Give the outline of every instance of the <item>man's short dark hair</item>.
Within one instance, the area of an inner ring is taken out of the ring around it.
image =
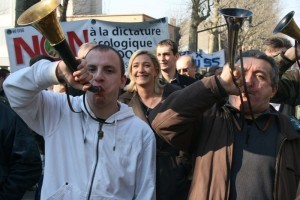
[[[273,57],[268,56],[264,53],[258,50],[247,50],[249,51],[244,51],[241,56],[243,57],[241,58],[250,57],[255,58],[263,60],[267,62],[271,65],[271,72],[270,76],[271,78],[272,86],[278,86],[279,78],[279,69]],[[236,63],[239,59],[240,61],[240,54],[238,54],[236,58]]]
[[[169,39],[165,39],[165,40],[160,41],[157,46],[170,46],[172,51],[174,55],[178,54],[178,46],[173,40]]]
[[[121,65],[121,74],[122,76],[125,75],[125,64],[120,54],[117,50],[110,46],[102,44],[97,44],[97,45],[91,48],[87,53],[85,57],[87,57],[88,54],[93,50],[97,50],[101,52],[102,51],[106,51],[111,50],[116,53],[119,58]]]
[[[292,47],[292,43],[287,38],[275,36],[273,37],[267,38],[267,39],[263,41],[263,51],[271,50],[276,49],[280,49],[284,48],[288,49]]]

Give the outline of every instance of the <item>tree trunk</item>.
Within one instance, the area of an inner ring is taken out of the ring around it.
[[[208,52],[211,53],[217,51],[218,51],[218,37],[219,33],[218,28],[217,28],[210,30],[209,44],[210,44],[209,47]],[[219,24],[220,19],[219,21],[220,16],[218,12],[218,11],[220,7],[219,0],[214,0],[213,13],[211,21],[211,26],[213,27],[217,27]]]
[[[218,42],[218,34],[215,33],[217,32],[212,32],[214,33],[210,33],[209,36],[209,44],[208,53],[212,53],[218,51],[219,47]]]
[[[17,21],[21,14],[25,11],[30,7],[35,4],[39,2],[41,0],[25,0],[27,1],[21,0],[16,0],[15,13],[15,24],[16,28],[18,26]]]
[[[197,51],[198,41],[198,35],[197,30],[199,23],[199,14],[198,16],[199,8],[199,0],[195,0],[197,1],[191,1],[193,2],[192,9],[191,18],[191,22],[189,32],[189,51]]]
[[[189,51],[197,51],[198,45],[198,27],[200,23],[204,21],[210,16],[211,6],[209,3],[209,0],[199,1],[201,0],[191,0],[192,2],[192,7],[191,20],[189,36]]]
[[[197,51],[198,46],[197,42],[198,44],[198,38],[197,27],[193,26],[190,27],[189,36],[189,51]]]
[[[63,0],[63,4],[59,6],[59,13],[60,13],[59,17],[59,21],[62,22],[68,21],[65,19],[67,19],[66,12],[67,14],[67,9],[69,0]]]

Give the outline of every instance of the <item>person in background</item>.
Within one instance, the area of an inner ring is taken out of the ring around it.
[[[267,39],[263,41],[263,48],[264,52],[266,55],[274,57],[278,55],[278,54],[285,53],[288,49],[292,47],[291,41],[286,38],[277,36],[272,36],[274,37],[267,38]]]
[[[0,69],[0,98],[7,103],[8,103],[5,93],[3,89],[3,83],[6,78],[6,77],[10,75],[10,71],[6,69]]]
[[[125,92],[119,98],[120,101],[125,103],[132,107],[136,115],[151,126],[151,121],[149,121],[148,117],[150,113],[154,114],[152,110],[170,94],[175,91],[181,89],[180,87],[169,83],[162,84],[159,79],[160,75],[160,65],[155,55],[145,50],[138,50],[133,53],[129,61],[128,68],[129,77],[131,81],[125,88]],[[166,142],[155,133],[157,146],[156,147],[156,200],[169,200],[173,199],[180,200],[186,200],[188,194],[190,183],[189,177],[192,165],[191,156],[188,157]]]
[[[83,43],[79,48],[77,52],[77,58],[81,59],[85,58],[86,55],[90,50],[91,49],[95,46],[98,45],[94,42],[89,42],[87,43]]]
[[[178,73],[176,69],[176,62],[179,56],[177,44],[173,41],[169,39],[167,39],[159,42],[156,48],[156,57],[158,58],[161,69],[162,79],[166,82],[177,85],[183,88],[195,82],[196,80],[190,77],[184,76]]]
[[[269,104],[271,98],[276,94],[279,78],[279,71],[274,59],[257,50],[250,50],[242,53],[245,72],[245,86],[240,67],[240,57],[236,61],[235,70],[231,70],[229,65],[225,65],[220,76],[210,76],[170,95],[161,104],[155,112],[157,112],[153,120],[151,115],[153,129],[171,144],[180,149],[197,155],[193,178],[188,199],[196,200],[207,199],[296,199],[300,197],[298,172],[300,168],[300,135],[291,123],[288,117],[278,112]],[[248,98],[245,90],[247,86]],[[227,103],[219,104],[225,100]]]
[[[156,148],[155,137],[151,128],[134,114],[133,109],[117,101],[120,88],[124,87],[126,80],[124,63],[119,53],[111,47],[104,45],[95,45],[77,67],[77,71],[71,72],[64,62],[51,62],[47,60],[42,60],[29,67],[18,70],[5,80],[4,87],[12,107],[35,132],[42,134],[45,140],[45,165],[43,185],[41,195],[41,199],[151,199],[155,199],[155,156]],[[74,97],[70,96],[70,100],[76,112],[72,112],[67,105],[67,99],[66,95],[45,91],[46,87],[60,83],[68,83],[74,88],[86,91],[84,95]],[[87,91],[92,85],[97,88],[96,92]]]
[[[62,84],[56,84],[58,85],[53,85],[53,86],[48,88],[49,91],[51,91],[64,94],[66,91],[66,86]]]
[[[300,116],[297,117],[297,109],[300,109],[296,106],[300,104],[300,97],[298,97],[299,89],[297,89],[293,93],[294,89],[298,87],[295,83],[291,82],[287,85],[286,81],[297,79],[297,83],[299,80],[299,69],[291,69],[292,66],[296,61],[297,56],[296,55],[295,47],[293,47],[290,41],[286,38],[276,36],[268,38],[264,41],[263,45],[263,49],[266,55],[273,57],[277,63],[279,67],[280,74],[281,82],[280,80],[278,93],[271,99],[271,104],[275,109],[288,116],[294,116],[299,118]],[[279,88],[289,86],[287,87],[290,88],[286,91]],[[300,51],[300,48],[298,47],[298,51]],[[298,58],[300,53],[298,53]]]
[[[184,75],[191,78],[196,79],[195,75],[196,75],[197,70],[197,66],[196,66],[194,58],[190,55],[183,55],[178,58],[176,62],[176,67],[179,74]]]
[[[279,67],[279,75],[280,77],[289,69],[294,65],[297,59],[297,56],[299,59],[300,53],[300,46],[298,43],[296,47],[292,46],[291,42],[287,39],[282,37],[275,36],[265,40],[262,47],[264,52],[269,56],[273,57],[275,60]],[[297,51],[298,55],[296,55],[296,49],[297,47]]]
[[[0,200],[21,200],[27,190],[29,189],[37,183],[40,177],[42,170],[41,160],[38,148],[30,132],[30,130],[22,120],[7,104],[2,101],[0,101],[0,164]]]
[[[79,48],[77,52],[77,59],[84,59],[86,55],[89,51],[89,50],[95,46],[96,46],[96,43],[92,42],[88,42],[90,43],[83,43]],[[77,89],[74,88],[69,85],[66,85],[65,90],[64,92],[62,87],[57,87],[56,90],[54,86],[53,90],[60,91],[60,93],[66,92],[68,94],[66,95],[76,96],[80,96],[84,94],[85,92],[81,90]]]

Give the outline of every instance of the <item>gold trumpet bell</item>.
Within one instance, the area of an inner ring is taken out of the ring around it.
[[[53,46],[62,42],[65,38],[64,34],[60,25],[57,19],[56,10],[56,9],[60,3],[56,0],[44,0],[42,1],[37,3],[32,6],[23,13],[21,15],[16,22],[20,25],[31,25],[35,27],[50,43]]]
[[[229,64],[231,69],[234,69],[234,63],[236,51],[238,44],[238,34],[242,26],[245,19],[252,17],[252,12],[248,10],[244,9],[234,8],[224,8],[219,10],[219,13],[223,15],[226,22],[227,27],[228,31],[228,50]]]
[[[291,11],[280,21],[274,29],[273,32],[273,34],[280,33],[278,32],[285,34],[298,41],[300,41],[300,30],[296,23],[295,22],[293,18],[295,12],[293,11]]]
[[[53,48],[59,53],[60,57],[65,63],[72,72],[76,71],[77,67],[80,63],[74,56],[71,50],[69,45],[66,40],[63,32],[59,22],[56,16],[56,9],[60,3],[56,0],[44,0],[35,4],[28,9],[18,18],[17,23],[20,25],[31,25],[43,35],[50,43]],[[92,92],[97,92],[100,90],[96,87],[92,86],[88,90]]]

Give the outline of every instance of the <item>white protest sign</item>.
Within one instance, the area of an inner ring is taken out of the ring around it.
[[[95,42],[99,44],[104,44],[113,47],[118,50],[122,57],[126,65],[133,52],[139,49],[145,49],[150,51],[154,51],[159,41],[169,38],[168,28],[168,24],[166,18],[159,19],[145,22],[133,23],[121,23],[98,21],[94,21],[94,23],[91,27],[90,34],[90,39]]]
[[[152,51],[160,40],[169,38],[167,18],[164,18],[145,22],[131,23],[112,22],[97,20],[84,20],[68,22],[62,22],[61,26],[67,41],[75,56],[78,49],[83,43],[95,41],[99,44],[105,44],[113,47],[118,50],[126,65],[132,53],[138,49],[145,49]],[[53,49],[49,43],[36,29],[31,26],[24,26],[5,30],[5,33],[11,70],[13,72],[28,65],[31,58],[37,55],[43,54],[58,58],[58,55],[53,54]]]
[[[11,70],[13,72],[24,67],[29,65],[30,59],[35,56],[41,54],[50,56],[58,59],[58,55],[54,53],[54,49],[52,48],[50,44],[36,29],[31,26],[25,26],[5,30],[7,46]],[[77,50],[80,45],[84,43],[89,41],[88,32],[88,20],[81,20],[83,21],[66,22],[62,22],[61,25],[65,36],[74,55],[76,55]]]
[[[195,60],[195,63],[198,68],[201,67],[208,67],[217,66],[222,67],[225,63],[225,57],[224,50],[223,50],[209,54],[204,52],[205,51],[201,50],[198,52],[189,52],[191,51],[180,52],[180,55],[192,55]]]

